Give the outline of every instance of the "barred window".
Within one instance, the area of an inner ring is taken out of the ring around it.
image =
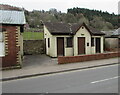
[[[67,37],[67,47],[72,47],[73,45],[73,38],[71,37]]]

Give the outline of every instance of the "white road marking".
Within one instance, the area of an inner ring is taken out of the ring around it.
[[[120,76],[115,76],[117,77],[114,77],[106,79],[95,81],[91,82],[92,84],[102,82],[110,80],[115,79],[119,77],[120,77]]]

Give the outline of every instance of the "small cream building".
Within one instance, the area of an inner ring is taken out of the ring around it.
[[[104,33],[100,32],[93,28],[88,28],[86,24],[85,23],[81,24],[68,24],[60,22],[58,23],[45,22],[44,25],[44,30],[45,46],[46,54],[52,57],[65,56],[76,56],[85,54],[89,54],[102,53],[104,52],[103,47],[103,39]]]

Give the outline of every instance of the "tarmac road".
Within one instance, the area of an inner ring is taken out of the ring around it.
[[[119,79],[118,72],[118,65],[111,65],[113,66],[108,66],[92,68],[87,69],[83,70],[78,70],[67,72],[55,74],[40,76],[28,78],[16,80],[6,81],[2,83],[2,89],[3,93],[118,93],[118,77]]]

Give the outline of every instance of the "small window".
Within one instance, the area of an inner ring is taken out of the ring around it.
[[[89,43],[87,43],[87,46],[89,46]]]
[[[71,37],[67,37],[67,47],[72,47],[73,45],[73,38]]]
[[[91,46],[94,46],[94,38],[91,38]]]
[[[50,38],[48,38],[48,49],[50,46]]]
[[[82,26],[82,29],[84,29],[84,26]]]

